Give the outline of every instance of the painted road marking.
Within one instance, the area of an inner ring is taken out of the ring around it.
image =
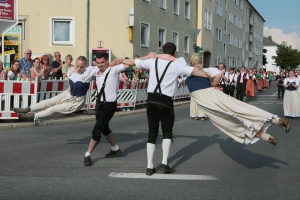
[[[268,102],[266,101],[256,101],[259,102]]]
[[[272,103],[262,103],[265,104],[274,104]]]
[[[144,173],[123,173],[113,172],[108,175],[108,176],[114,178],[119,178],[138,179],[152,179],[171,180],[218,180],[215,176],[207,175],[197,175],[179,174],[153,174],[152,176],[148,176]]]

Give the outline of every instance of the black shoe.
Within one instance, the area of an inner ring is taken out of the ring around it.
[[[156,170],[155,168],[150,169],[152,168],[147,168],[146,173],[146,175],[150,176],[153,175],[154,172],[155,174]]]
[[[105,155],[105,158],[113,158],[121,154],[122,154],[122,152],[120,148],[118,150],[114,151],[111,150],[110,153]]]
[[[34,114],[28,114],[18,113],[18,118],[21,120],[34,120]]]
[[[161,172],[164,174],[169,174],[173,172],[172,168],[169,164],[167,165],[161,164],[160,171]]]
[[[89,156],[85,157],[84,158],[84,165],[87,166],[91,166],[92,162],[91,164],[91,157]]]
[[[25,107],[27,108],[13,108],[13,111],[17,113],[25,113],[25,114],[31,111],[30,107]]]

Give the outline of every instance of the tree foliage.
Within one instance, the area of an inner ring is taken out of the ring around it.
[[[277,51],[276,49],[277,56],[274,56],[271,58],[275,59],[276,64],[282,68],[283,69],[289,70],[290,69],[296,69],[300,64],[300,51],[299,51],[296,49],[292,49],[291,45],[289,45],[288,47],[287,42],[283,41],[280,45],[277,45]]]

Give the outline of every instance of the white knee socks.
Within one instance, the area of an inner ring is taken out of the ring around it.
[[[147,168],[148,168],[152,169],[153,167],[153,158],[155,150],[155,144],[149,143],[147,143]]]
[[[262,140],[267,141],[269,140],[270,136],[269,134],[265,133],[264,132],[261,138]]]
[[[162,147],[163,155],[162,164],[166,165],[168,164],[167,161],[171,145],[171,139],[163,139],[162,143]]]

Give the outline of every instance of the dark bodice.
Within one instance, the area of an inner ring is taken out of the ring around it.
[[[69,81],[71,91],[71,95],[74,96],[78,97],[85,96],[89,88],[90,83],[86,83],[79,81],[78,81],[74,83],[70,78]]]
[[[186,81],[187,85],[190,92],[191,93],[197,90],[199,90],[209,88],[211,87],[211,84],[210,79],[202,77],[191,76],[186,79]]]

